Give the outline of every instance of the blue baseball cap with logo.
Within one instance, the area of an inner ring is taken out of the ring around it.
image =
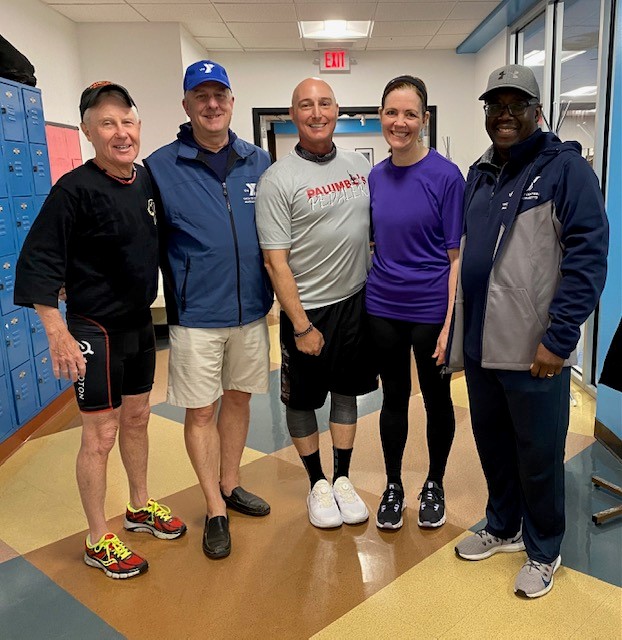
[[[203,82],[214,81],[219,83],[231,90],[231,85],[226,70],[220,64],[207,60],[203,60],[192,64],[186,69],[183,86],[184,92],[192,90]]]

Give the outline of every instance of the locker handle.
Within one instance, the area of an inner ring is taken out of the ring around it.
[[[35,172],[35,174],[38,170],[38,168],[35,164],[33,167],[33,172]]]
[[[15,394],[16,400],[21,400],[21,395],[20,393],[17,393]]]
[[[40,377],[38,377],[38,383],[41,384],[45,381],[43,379],[40,375]]]
[[[5,107],[1,107],[0,109],[0,113],[3,115],[7,113],[7,109]]]

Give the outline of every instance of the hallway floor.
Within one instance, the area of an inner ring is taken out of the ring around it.
[[[500,554],[477,564],[456,559],[453,549],[457,541],[479,526],[485,507],[485,485],[471,433],[464,377],[455,375],[452,382],[457,428],[445,482],[448,522],[438,530],[421,530],[417,525],[418,496],[427,468],[423,402],[415,381],[410,406],[410,434],[403,466],[407,503],[404,527],[398,531],[380,531],[375,525],[375,512],[385,484],[378,426],[381,391],[359,399],[359,424],[350,477],[371,511],[369,523],[323,531],[309,525],[306,509],[307,477],[288,436],[279,395],[278,325],[271,321],[272,393],[252,397],[251,426],[241,472],[243,486],[269,500],[273,511],[264,519],[230,513],[233,548],[230,558],[213,562],[200,549],[206,507],[183,445],[183,411],[165,404],[168,350],[159,351],[150,427],[149,492],[188,524],[188,533],[177,541],[162,541],[145,534],[130,534],[121,529],[128,488],[117,447],[110,457],[106,508],[111,530],[151,563],[146,575],[125,581],[113,581],[82,563],[82,550],[86,527],[74,475],[80,428],[34,437],[0,467],[0,636],[2,640],[202,638],[207,639],[424,639],[622,639],[622,520],[594,526],[590,514],[616,504],[616,498],[591,485],[593,472],[622,485],[622,470],[617,460],[592,438],[595,403],[586,393],[576,389],[566,453],[567,532],[562,549],[562,566],[555,576],[555,587],[548,596],[529,602],[513,595],[514,578],[525,559],[524,554]],[[333,471],[327,406],[319,414],[324,471]]]

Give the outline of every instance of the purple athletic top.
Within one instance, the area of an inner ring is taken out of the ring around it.
[[[366,285],[366,306],[370,314],[386,318],[425,323],[442,323],[445,319],[448,301],[448,277],[450,268],[447,250],[459,247],[462,232],[464,179],[458,167],[431,148],[426,157],[415,164],[407,167],[395,166],[389,157],[374,167],[369,177],[373,239],[375,244],[372,266]]]

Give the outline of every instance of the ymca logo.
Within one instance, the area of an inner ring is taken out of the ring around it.
[[[256,199],[256,187],[257,183],[255,182],[250,183],[245,183],[246,188],[244,189],[244,193],[248,195],[243,195],[243,201],[247,204],[254,204]]]
[[[205,65],[198,70],[203,71],[204,71],[205,74],[210,74],[214,66],[213,64],[207,64]]]

